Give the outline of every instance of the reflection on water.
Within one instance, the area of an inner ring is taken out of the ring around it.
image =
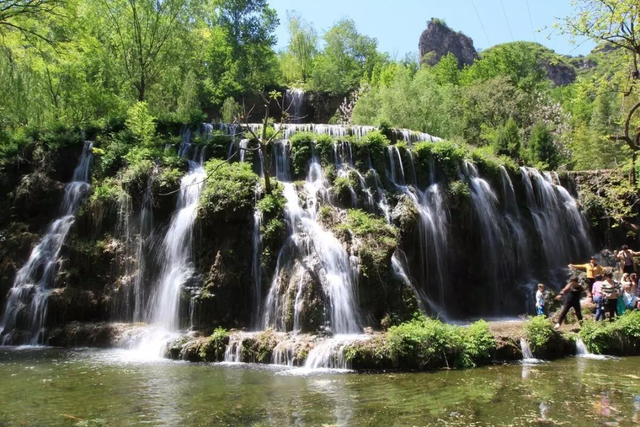
[[[109,426],[143,425],[282,426],[310,426],[499,425],[629,425],[640,420],[640,358],[606,360],[570,359],[533,365],[494,366],[465,371],[444,371],[433,373],[409,373],[280,375],[288,368],[251,365],[226,366],[165,361],[140,361],[126,351],[115,351],[0,348],[0,425],[73,425],[80,420],[105,420]]]

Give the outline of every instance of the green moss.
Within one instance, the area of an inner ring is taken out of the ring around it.
[[[322,161],[323,165],[328,165],[332,164],[333,148],[336,141],[329,135],[324,134],[322,135],[317,135],[315,142],[315,149],[317,154]]]
[[[224,354],[229,341],[229,334],[227,330],[223,328],[217,328],[209,338],[207,342],[200,347],[200,355],[203,360],[210,362],[220,361],[224,360]]]
[[[397,244],[397,240],[398,232],[396,228],[388,224],[382,219],[366,212],[356,209],[350,209],[347,213],[345,221],[337,225],[337,230],[342,233],[345,239],[351,234],[357,239],[360,245],[358,249],[358,253],[362,269],[362,275],[371,277],[379,275],[384,276],[385,272],[388,268],[391,255]]]
[[[384,161],[387,147],[389,144],[389,139],[380,131],[373,131],[364,136],[361,140],[354,140],[353,144],[355,160],[358,166],[368,168],[369,160],[370,158],[373,167],[380,171],[384,170]]]
[[[234,212],[250,209],[253,206],[255,194],[255,189],[258,182],[258,177],[253,172],[250,165],[244,162],[231,164],[216,159],[208,161],[205,167],[207,174],[207,179],[201,197],[201,202],[199,208],[199,215],[206,217],[224,213],[231,216]]]
[[[284,217],[284,211],[286,200],[282,193],[282,186],[280,185],[275,187],[271,195],[264,195],[262,199],[258,201],[257,207],[261,212],[263,216],[261,229],[263,250],[262,255],[262,263],[264,268],[268,271],[272,271],[275,266],[278,252],[286,237],[286,225]]]
[[[315,134],[304,132],[300,132],[293,135],[290,140],[291,147],[291,165],[293,172],[296,177],[304,174],[307,166],[312,156],[313,144],[316,138]]]
[[[420,175],[421,181],[424,181],[426,176],[430,173],[431,163],[432,158],[440,165],[446,176],[450,179],[457,179],[458,167],[467,155],[466,150],[459,144],[449,141],[440,141],[435,143],[429,142],[423,142],[414,145],[413,149],[416,168]]]

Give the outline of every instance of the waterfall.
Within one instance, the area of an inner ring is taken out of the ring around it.
[[[145,276],[147,264],[146,254],[148,242],[152,236],[153,230],[153,207],[152,194],[153,184],[157,174],[157,168],[156,166],[148,179],[146,188],[143,197],[138,220],[138,232],[139,232],[137,249],[136,253],[137,267],[134,283],[134,307],[133,318],[134,322],[140,322],[144,320],[144,306],[146,301],[145,286]]]
[[[331,232],[324,230],[317,220],[319,206],[321,199],[326,201],[328,192],[319,161],[313,157],[304,187],[307,207],[303,208],[295,186],[292,182],[285,182],[283,194],[286,200],[285,215],[290,235],[279,255],[275,273],[264,305],[263,328],[287,329],[284,320],[289,300],[288,283],[283,283],[282,276],[283,269],[290,265],[289,251],[298,254],[303,261],[312,258],[318,261],[318,275],[327,301],[329,316],[333,332],[337,334],[354,334],[360,332],[360,317],[355,299],[356,279],[350,257],[341,244]],[[299,315],[302,305],[299,300],[294,306],[294,318]],[[297,283],[296,300],[298,300],[301,292],[300,286],[305,285],[302,281]]]
[[[260,321],[259,316],[262,305],[262,234],[261,230],[263,218],[263,215],[260,209],[256,206],[253,216],[252,243],[252,269],[253,291],[253,300],[252,325],[258,325]]]
[[[576,356],[581,358],[597,360],[604,360],[612,358],[609,356],[590,353],[585,344],[581,338],[576,338]]]
[[[413,293],[416,299],[420,312],[426,316],[428,314],[426,310],[423,302],[427,297],[419,290],[414,286],[407,272],[406,263],[407,265],[406,254],[402,250],[398,249],[393,253],[391,260],[391,264],[394,275],[404,283]]]
[[[525,338],[521,338],[520,340],[520,344],[523,357],[523,363],[538,363],[542,361],[540,360],[535,358],[528,342]]]
[[[324,341],[316,345],[309,353],[305,362],[304,368],[316,370],[324,368],[329,369],[345,370],[349,369],[349,365],[346,359],[344,352],[346,346],[356,340],[358,336],[345,335],[347,336],[338,336]]]
[[[481,233],[482,241],[486,246],[483,253],[486,257],[485,262],[489,267],[494,290],[495,311],[499,310],[499,303],[502,295],[500,291],[500,284],[508,278],[508,261],[510,257],[506,250],[504,234],[501,226],[502,220],[498,209],[499,199],[490,184],[479,176],[477,169],[472,163],[466,162],[465,166],[471,186],[471,196],[472,202]]]
[[[535,227],[540,237],[543,251],[549,269],[554,269],[562,267],[570,260],[579,256],[586,257],[593,251],[587,221],[577,207],[575,201],[563,187],[555,184],[550,174],[542,174],[536,169],[521,167],[522,179],[525,186],[528,207],[531,213]]]
[[[501,165],[500,170],[501,174],[503,199],[505,206],[507,224],[510,231],[512,246],[516,248],[509,251],[512,254],[516,254],[517,258],[517,262],[511,264],[515,271],[511,272],[513,277],[517,276],[518,272],[528,274],[529,270],[529,260],[530,256],[528,247],[528,243],[525,231],[522,225],[520,212],[516,201],[516,197],[512,181],[505,167]]]
[[[193,227],[197,214],[198,201],[203,187],[206,174],[201,162],[197,148],[189,162],[189,172],[182,178],[180,188],[176,211],[172,218],[167,232],[162,243],[163,251],[162,267],[158,287],[151,302],[148,319],[153,323],[168,331],[174,331],[180,328],[179,311],[180,292],[183,285],[194,275],[194,268],[192,262],[192,241]],[[190,146],[188,138],[179,151],[184,155],[188,153]]]
[[[420,267],[422,280],[428,287],[426,294],[421,293],[425,299],[434,300],[427,296],[434,291],[438,293],[439,312],[445,316],[448,278],[447,269],[448,240],[449,230],[448,220],[449,216],[441,190],[440,185],[435,182],[435,176],[425,191],[421,191],[413,186],[409,186],[397,181],[395,173],[396,165],[395,161],[396,153],[404,179],[404,167],[398,151],[389,149],[388,153],[390,162],[390,179],[397,189],[402,192],[415,207],[419,215],[418,229],[419,233]],[[411,169],[415,168],[412,162]]]
[[[72,181],[66,184],[64,196],[60,210],[60,216],[50,224],[45,234],[38,244],[34,247],[27,261],[17,273],[13,286],[9,294],[0,327],[0,333],[17,329],[24,330],[32,344],[43,343],[48,299],[53,285],[56,265],[61,248],[75,220],[75,212],[86,195],[90,187],[89,169],[93,158],[92,150],[93,146],[92,142],[85,142],[78,164],[74,171]],[[5,335],[3,342],[7,339]]]
[[[303,106],[304,98],[305,94],[303,90],[298,88],[292,88],[286,90],[285,95],[285,108],[291,117],[291,123],[298,124],[302,123],[303,117]]]

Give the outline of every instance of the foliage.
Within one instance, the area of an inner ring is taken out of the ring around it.
[[[504,126],[500,129],[494,142],[494,149],[496,154],[508,156],[514,159],[518,159],[520,156],[521,144],[519,130],[513,118],[510,118]]]
[[[531,348],[531,349],[534,354],[544,354],[554,334],[556,333],[553,329],[551,322],[545,316],[537,316],[531,318],[524,323],[524,335]]]
[[[528,154],[530,163],[534,164],[543,169],[556,169],[560,164],[561,159],[559,151],[554,141],[552,134],[545,124],[536,124],[533,129],[531,136],[527,144]]]
[[[626,349],[632,349],[640,343],[640,311],[628,311],[613,322],[603,322],[585,321],[580,331],[580,335],[589,351],[598,354],[625,354]]]
[[[147,147],[151,146],[154,141],[156,126],[156,119],[150,113],[146,102],[138,102],[129,109],[127,114],[126,125],[131,132],[140,144]]]
[[[200,347],[200,355],[203,360],[211,362],[220,361],[224,359],[224,354],[229,341],[229,334],[227,330],[219,327],[215,329],[213,333],[204,344]]]
[[[311,24],[307,22],[299,15],[294,12],[287,12],[288,18],[289,45],[286,51],[281,58],[281,70],[286,82],[290,83],[297,82],[306,82],[310,77],[313,70],[314,58],[317,52],[317,33]]]
[[[304,174],[307,165],[311,159],[312,155],[313,145],[317,137],[315,134],[304,132],[298,132],[292,136],[290,140],[291,160],[292,167],[295,177]]]
[[[425,318],[420,316],[398,326],[391,327],[387,334],[386,347],[390,356],[400,366],[405,368],[434,369],[444,366],[457,367],[473,367],[476,363],[486,362],[490,357],[492,349],[495,348],[495,342],[486,322],[482,321],[477,322],[467,328],[446,324],[436,320]]]
[[[228,123],[233,123],[240,112],[241,107],[232,97],[228,97],[224,102],[221,109],[221,114],[223,122]]]
[[[230,164],[223,161],[214,159],[206,163],[205,168],[208,178],[203,189],[199,209],[200,213],[205,219],[212,215],[224,213],[228,216],[234,212],[248,209],[252,207],[255,193],[255,188],[258,182],[258,178],[253,172],[247,163],[234,163]]]

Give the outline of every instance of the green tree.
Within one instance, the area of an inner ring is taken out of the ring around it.
[[[290,83],[295,81],[306,82],[312,73],[314,56],[317,52],[317,34],[313,26],[304,20],[300,15],[293,12],[288,12],[288,18],[289,44],[285,55],[289,61],[284,71],[285,77]]]
[[[193,71],[189,71],[184,81],[178,101],[177,115],[179,119],[185,123],[190,123],[194,117],[202,115],[199,98],[199,82],[197,76]]]
[[[156,127],[156,119],[150,114],[147,103],[142,101],[136,103],[128,110],[126,122],[125,121],[127,127],[138,141],[141,144],[148,147],[153,145]]]
[[[560,162],[560,157],[551,132],[544,124],[539,123],[534,126],[528,142],[529,159],[532,164],[536,164],[540,167],[546,169],[557,169]]]
[[[496,154],[509,156],[514,159],[518,159],[520,156],[521,142],[519,129],[514,119],[510,117],[506,124],[500,129],[494,142],[494,149]]]
[[[312,89],[339,94],[344,94],[357,88],[364,77],[367,81],[371,76],[376,65],[386,62],[386,58],[377,52],[377,43],[376,39],[359,34],[353,21],[345,19],[338,22],[326,32],[323,38],[325,45],[324,50],[316,56],[311,83]]]
[[[130,83],[136,91],[138,101],[144,101],[149,87],[156,82],[159,76],[171,63],[172,58],[171,53],[177,47],[175,43],[182,23],[181,15],[185,10],[186,0],[165,0],[161,2],[153,0],[100,0],[112,31],[111,36],[112,48],[115,52]]]

